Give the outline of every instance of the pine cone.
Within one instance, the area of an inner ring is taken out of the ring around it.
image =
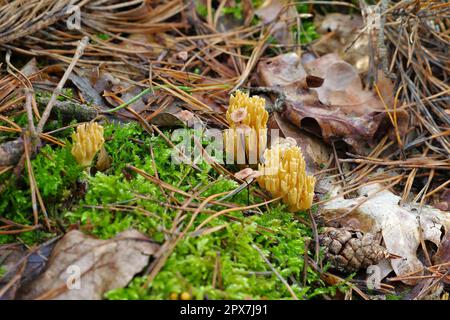
[[[347,230],[328,227],[323,233],[319,235],[320,244],[325,248],[325,259],[331,263],[332,267],[341,272],[353,272],[376,264],[383,259],[389,257],[389,254],[385,248],[379,244],[374,235],[368,233],[359,237]]]

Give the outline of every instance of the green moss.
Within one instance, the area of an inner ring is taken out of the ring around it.
[[[314,23],[311,21],[304,21],[302,24],[302,28],[300,34],[300,43],[302,44],[306,44],[312,42],[312,41],[317,39],[320,37],[316,30]],[[294,33],[298,38],[297,30],[296,27]]]
[[[23,127],[21,128],[26,127],[28,122],[26,113],[25,112],[21,112],[21,113],[9,117],[11,121],[15,122],[18,126]],[[14,132],[8,132],[2,131],[0,135],[0,143],[2,143],[10,141],[19,137],[20,133]],[[11,128],[11,125],[5,121],[0,120],[0,126],[4,126],[10,128]]]
[[[130,164],[155,176],[156,172],[161,180],[187,192],[193,192],[194,188],[204,197],[238,188],[237,183],[220,175],[206,163],[198,163],[199,171],[186,164],[174,164],[171,160],[172,148],[160,136],[151,136],[136,124],[121,125],[107,124],[105,128],[105,147],[112,160],[111,167],[104,172],[94,172],[90,176],[78,166],[71,155],[69,136],[73,129],[65,131],[66,147],[46,145],[32,162],[36,179],[52,220],[56,220],[64,227],[78,222],[84,231],[104,239],[109,238],[129,228],[135,228],[154,240],[163,243],[178,211],[166,205],[168,193],[147,179],[126,169],[126,165]],[[206,224],[205,228],[223,227],[215,231],[186,236],[182,239],[148,288],[143,287],[146,277],[137,277],[125,288],[114,290],[105,295],[110,299],[167,299],[171,293],[190,292],[196,299],[246,299],[290,299],[291,295],[253,246],[257,245],[282,276],[290,282],[292,288],[298,297],[308,299],[325,294],[333,294],[337,288],[326,286],[320,279],[318,273],[308,267],[305,287],[303,281],[305,239],[312,237],[310,230],[299,222],[281,204],[273,204],[262,212],[232,212],[233,220],[222,215]],[[9,219],[28,225],[32,224],[32,215],[29,186],[26,178],[18,179],[6,174],[8,184],[0,201],[0,212],[4,212]],[[253,196],[251,189],[246,189],[226,201],[242,205],[252,204],[262,201]],[[39,243],[54,235],[41,231],[22,233],[18,237],[27,243]],[[220,262],[220,285],[212,286],[216,261]],[[201,212],[195,221],[191,231],[211,215]],[[14,241],[14,236],[0,236],[0,243]],[[207,208],[219,211],[226,207],[215,205]],[[85,194],[79,191],[81,185],[85,185],[87,190]],[[180,204],[185,200],[181,196],[175,195]],[[126,205],[128,210],[118,209],[117,205]],[[154,159],[149,153],[153,149]],[[192,213],[188,213],[187,221]]]
[[[41,194],[48,200],[59,200],[67,198],[67,194],[66,191],[74,189],[77,180],[80,176],[82,169],[76,162],[71,153],[71,145],[69,142],[66,147],[60,148],[56,147],[56,149],[49,145],[44,146],[40,151],[39,155],[32,161],[35,177]]]
[[[110,36],[106,34],[102,33],[100,33],[96,35],[98,38],[104,41],[106,41],[110,39]]]
[[[224,7],[222,10],[223,14],[225,14],[232,15],[235,19],[240,20],[244,19],[243,18],[243,8],[242,3],[237,1],[235,6],[231,7]]]
[[[204,18],[206,18],[208,14],[208,10],[206,6],[207,5],[202,4],[200,1],[196,1],[196,10],[199,15]]]
[[[7,271],[6,267],[2,266],[0,266],[0,280],[7,272]]]
[[[145,281],[144,277],[136,277],[127,288],[114,290],[108,293],[107,297],[111,299],[168,299],[170,293],[190,292],[196,299],[243,299],[247,298],[258,299],[288,299],[292,297],[287,289],[275,275],[271,273],[269,267],[254,248],[253,244],[258,245],[285,279],[293,277],[298,281],[290,286],[298,297],[307,299],[324,293],[333,294],[337,288],[333,287],[326,288],[319,278],[318,274],[311,269],[308,269],[306,287],[300,284],[304,265],[302,256],[305,249],[303,238],[309,234],[308,230],[287,213],[283,206],[277,205],[263,215],[258,215],[248,218],[248,224],[234,223],[222,218],[211,225],[227,224],[226,228],[214,233],[197,237],[188,237],[179,243],[175,251],[169,258],[162,269],[147,289],[142,288]],[[212,282],[217,258],[220,262],[222,288],[212,288]],[[270,228],[274,233],[263,232],[259,227]]]
[[[68,99],[72,99],[74,97],[74,93],[72,88],[63,88],[60,95],[57,98],[57,100],[62,101],[64,101]],[[39,103],[41,100],[50,99],[51,95],[52,97],[52,92],[39,90],[36,90],[36,94],[35,94],[37,102]]]
[[[78,180],[82,174],[82,169],[78,166],[70,152],[70,143],[65,147],[61,147],[49,145],[45,145],[40,151],[36,158],[31,161],[36,182],[50,218],[58,218],[58,214],[63,210],[66,204],[72,197],[72,191],[75,190]],[[2,179],[4,188],[0,202],[0,215],[15,222],[25,225],[32,225],[34,221],[33,214],[30,188],[27,169],[26,166],[20,178],[9,172],[2,175]],[[17,237],[28,244],[40,243],[50,238],[53,234],[41,230],[22,233],[18,236],[8,235],[0,235],[0,243],[6,243],[14,241]],[[39,216],[42,217],[41,211]]]

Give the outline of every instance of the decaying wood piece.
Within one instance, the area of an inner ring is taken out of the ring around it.
[[[94,108],[90,106],[73,101],[63,100],[65,101],[59,101],[59,100],[55,102],[54,107],[51,112],[51,116],[57,118],[62,117],[62,119],[74,119],[80,122],[89,121],[93,120],[99,115],[99,111]],[[42,109],[44,104],[48,104],[49,98],[47,97],[39,98],[39,105]]]

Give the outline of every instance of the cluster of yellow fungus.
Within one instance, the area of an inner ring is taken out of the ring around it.
[[[267,123],[269,115],[265,108],[265,99],[258,96],[251,97],[247,94],[237,90],[236,94],[231,96],[228,109],[226,114],[226,118],[230,128],[224,131],[224,138],[225,148],[227,155],[233,155],[238,164],[254,164],[258,163],[260,155],[267,145]]]
[[[104,131],[102,126],[95,122],[85,123],[78,126],[76,132],[72,135],[73,145],[71,152],[74,157],[79,164],[84,167],[90,166],[97,152],[100,150],[104,143],[103,131]]]
[[[192,295],[188,292],[183,292],[179,294],[175,292],[173,292],[169,295],[169,299],[172,300],[192,300]]]
[[[301,150],[298,146],[284,142],[276,145],[264,152],[264,163],[259,165],[259,170],[261,175],[256,178],[260,186],[268,191],[275,197],[282,197],[283,202],[287,204],[291,212],[309,209],[312,204],[314,193],[315,178],[306,174],[306,165]]]

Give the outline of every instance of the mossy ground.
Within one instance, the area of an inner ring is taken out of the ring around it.
[[[127,172],[125,166],[130,164],[154,176],[156,169],[160,179],[186,192],[205,189],[200,195],[206,196],[234,189],[238,186],[236,182],[220,175],[206,163],[198,163],[200,171],[184,164],[171,163],[171,147],[160,136],[151,136],[136,124],[119,125],[105,124],[105,147],[112,160],[112,166],[103,173],[92,170],[90,174],[78,166],[71,154],[70,135],[74,129],[68,129],[58,134],[58,138],[66,142],[66,146],[45,145],[32,162],[35,177],[54,228],[53,233],[42,230],[12,235],[0,235],[0,243],[22,242],[30,245],[40,243],[66,230],[70,225],[79,225],[83,231],[100,238],[109,238],[129,228],[136,228],[155,241],[163,243],[167,237],[177,211],[165,205],[167,201],[160,187],[141,176]],[[126,288],[114,290],[105,295],[110,299],[167,299],[176,294],[187,292],[193,297],[199,299],[290,299],[291,295],[279,279],[273,274],[253,245],[258,245],[281,275],[290,282],[293,290],[298,297],[306,299],[334,294],[338,287],[328,287],[319,279],[319,274],[309,267],[306,279],[303,279],[305,239],[312,237],[310,229],[298,221],[295,215],[288,213],[283,205],[273,204],[255,212],[235,212],[230,214],[239,219],[233,220],[222,216],[211,221],[206,227],[223,226],[218,231],[196,236],[186,236],[178,245],[154,280],[145,288],[146,276],[136,276]],[[10,171],[1,175],[2,194],[0,201],[0,216],[25,225],[32,225],[32,211],[29,184],[25,173],[18,179]],[[242,205],[252,204],[262,201],[253,196],[251,190],[246,189],[226,201]],[[218,260],[221,267],[221,284],[213,287],[213,274]],[[210,214],[200,214],[195,221],[194,228],[207,218]],[[128,205],[129,211],[114,210],[114,205]],[[220,210],[224,207],[214,206],[209,209]],[[150,151],[151,147],[154,152],[154,161]],[[175,196],[181,202],[183,198]]]

